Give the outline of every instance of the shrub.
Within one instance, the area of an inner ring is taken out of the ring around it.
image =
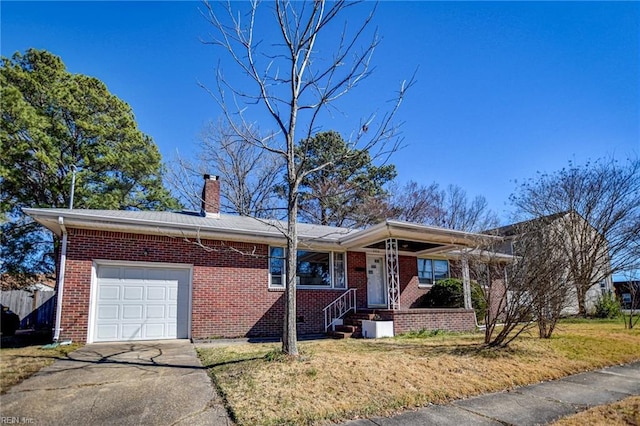
[[[619,302],[609,293],[605,293],[596,301],[594,309],[594,316],[597,318],[605,318],[612,319],[620,317],[621,313],[621,308]]]
[[[432,308],[460,308],[464,307],[464,302],[463,283],[461,279],[453,278],[446,279],[437,281],[421,301],[421,307]],[[471,293],[472,305],[476,313],[477,319],[483,319],[486,311],[486,302],[483,291],[480,285],[475,282],[471,282]]]

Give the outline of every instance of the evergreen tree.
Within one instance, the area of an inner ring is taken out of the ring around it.
[[[338,226],[360,226],[378,222],[381,218],[374,213],[378,210],[368,207],[387,194],[383,186],[396,177],[395,165],[374,166],[368,151],[351,148],[338,132],[330,131],[320,133],[299,143],[297,149],[302,169],[312,171],[303,178],[300,187],[300,216],[303,221],[325,225]]]
[[[130,106],[109,92],[105,84],[95,78],[68,72],[61,58],[46,51],[30,49],[23,55],[17,52],[11,59],[3,57],[0,72],[1,125],[0,130],[0,213],[6,220],[2,225],[0,252],[2,259],[1,272],[45,273],[52,272],[54,265],[53,237],[24,215],[21,209],[25,207],[49,208],[68,208],[73,167],[77,168],[74,208],[117,209],[156,209],[177,208],[177,203],[163,186],[161,156],[152,139],[139,130]]]

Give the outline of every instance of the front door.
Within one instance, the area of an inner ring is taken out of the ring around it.
[[[381,256],[367,256],[367,285],[368,307],[387,307],[387,291],[384,278],[385,274],[384,267],[384,258]]]

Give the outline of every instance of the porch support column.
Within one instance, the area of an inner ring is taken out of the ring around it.
[[[388,286],[387,284],[388,292],[388,308],[394,310],[400,310],[400,294],[399,273],[398,248],[397,239],[387,239],[385,245],[386,263]]]
[[[470,278],[469,269],[468,259],[466,253],[463,254],[461,258],[462,268],[463,289],[464,301],[464,309],[472,309],[471,294]]]

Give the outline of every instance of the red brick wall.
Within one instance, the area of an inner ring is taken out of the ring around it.
[[[212,241],[201,241],[213,250],[206,250],[181,238],[74,229],[69,229],[64,296],[62,311],[61,338],[85,342],[87,337],[90,299],[91,271],[93,260],[111,260],[193,264],[191,336],[195,338],[252,336],[277,336],[281,334],[284,314],[284,291],[268,290],[268,245]],[[322,309],[341,294],[343,290],[300,290],[296,293],[299,316],[298,330],[300,334],[324,332],[324,319]],[[363,272],[356,272],[355,268],[361,260],[357,253],[349,253],[347,266],[348,280],[361,286],[366,276]],[[250,255],[239,253],[235,250],[254,253]]]
[[[191,337],[196,338],[251,336],[280,336],[282,329],[284,310],[284,291],[268,289],[268,245],[214,241],[201,241],[209,250],[181,238],[100,231],[69,229],[64,295],[61,326],[61,338],[84,342],[87,338],[92,266],[94,260],[108,260],[189,264],[193,265],[191,331]],[[324,331],[324,318],[322,309],[339,296],[343,290],[297,290],[298,332],[302,334],[320,333]],[[400,256],[401,309],[410,309],[427,290],[418,287],[416,257]],[[356,288],[358,308],[367,307],[366,254],[361,252],[347,252],[347,276],[349,288]],[[445,328],[443,321],[463,322],[468,325],[468,319],[460,320],[454,315],[445,320],[440,318],[448,315],[432,313],[429,320],[415,319],[422,324],[431,324],[435,328]],[[399,330],[409,326],[410,319],[399,319]]]
[[[349,288],[353,288],[357,289],[356,298],[358,308],[367,308],[367,284],[366,261],[366,253],[362,252],[347,252],[347,270],[348,284]]]
[[[401,309],[407,309],[416,307],[418,300],[427,293],[429,289],[419,287],[418,276],[417,257],[399,256],[399,266],[401,290],[401,294],[400,305]]]
[[[400,304],[402,309],[416,308],[419,299],[429,291],[429,288],[419,287],[417,265],[417,258],[412,256],[399,256],[399,268],[401,295]],[[367,308],[367,285],[366,262],[366,253],[362,252],[347,252],[347,259],[349,287],[357,289],[357,304],[359,308]],[[461,277],[461,273],[453,268],[456,262],[451,262],[452,276],[457,276]]]
[[[475,313],[473,310],[457,309],[418,309],[404,310],[392,311],[386,310],[377,312],[381,319],[394,321],[394,334],[399,334],[411,331],[430,330],[444,330],[458,332],[473,331],[476,327]]]

